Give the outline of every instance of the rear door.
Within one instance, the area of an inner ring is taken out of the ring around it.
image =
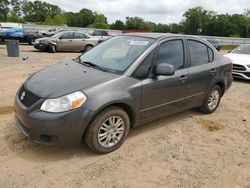
[[[188,90],[188,94],[189,98],[187,102],[188,102],[190,106],[197,106],[201,104],[206,94],[206,92],[209,88],[210,87],[210,83],[212,82],[216,75],[217,69],[216,63],[214,61],[214,57],[213,50],[206,44],[201,41],[192,39],[188,39],[187,41],[187,45],[189,50],[189,76],[188,83],[189,87]]]
[[[181,109],[185,106],[183,102],[187,94],[187,89],[186,80],[188,77],[188,70],[186,66],[186,59],[184,47],[184,43],[182,39],[174,39],[172,40],[164,41],[160,43],[154,59],[156,65],[157,64],[165,63],[172,64],[175,68],[176,71],[174,75],[170,76],[159,76],[152,78],[147,78],[142,81],[142,92],[141,115],[141,120],[151,119],[157,116],[163,116],[172,113]]]
[[[74,46],[75,49],[80,51],[84,50],[87,43],[88,38],[84,33],[76,32],[74,34],[74,38],[73,42]]]

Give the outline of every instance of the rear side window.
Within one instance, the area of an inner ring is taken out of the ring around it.
[[[82,39],[86,38],[86,35],[83,33],[74,33],[74,38],[77,39]]]
[[[73,39],[73,33],[67,33],[65,34],[64,34],[61,36],[63,40],[64,39]]]
[[[170,64],[174,66],[176,71],[177,70],[182,69],[184,66],[184,55],[183,44],[182,40],[171,40],[173,41],[168,41],[163,43],[160,45],[158,54],[157,58],[157,62],[158,64],[165,63]]]
[[[208,63],[213,61],[213,51],[206,45],[200,42],[192,40],[188,40],[188,44],[190,52],[191,66],[197,66]]]

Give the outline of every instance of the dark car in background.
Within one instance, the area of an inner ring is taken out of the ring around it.
[[[34,48],[35,48],[42,51],[47,51],[53,53],[57,52],[58,51],[88,51],[99,43],[99,39],[100,38],[92,37],[86,33],[82,32],[74,31],[62,31],[50,37],[47,37],[36,40],[34,44]]]
[[[108,31],[104,30],[94,30],[92,34],[91,32],[91,35],[99,38],[100,42],[102,42],[110,38],[111,37],[108,33]]]
[[[221,48],[220,44],[217,40],[211,39],[206,40],[211,44],[219,51],[221,50]]]
[[[75,59],[48,67],[30,76],[18,90],[15,100],[15,117],[17,125],[24,135],[35,141],[43,144],[80,145],[83,138],[89,147],[95,152],[104,153],[112,152],[121,146],[128,134],[130,129],[144,123],[164,117],[178,112],[197,107],[204,113],[209,114],[214,112],[219,105],[221,98],[231,85],[232,81],[232,68],[231,61],[219,54],[215,48],[208,42],[199,38],[190,36],[140,33],[115,36],[111,38]]]

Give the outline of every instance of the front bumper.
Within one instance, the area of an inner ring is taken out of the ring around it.
[[[233,64],[233,69],[232,73],[233,77],[247,80],[250,80],[250,67],[245,65],[237,64]]]
[[[246,80],[250,80],[250,70],[249,72],[245,71],[243,72],[242,70],[241,72],[237,71],[233,71],[232,74],[234,78],[245,79]]]
[[[34,48],[42,51],[47,51],[48,49],[48,44],[40,43],[35,43],[34,46]]]
[[[84,107],[70,111],[61,113],[51,113],[45,112],[40,110],[40,107],[44,99],[41,99],[34,104],[28,108],[24,106],[17,95],[15,99],[15,113],[16,125],[25,136],[36,142],[48,145],[52,145],[57,144],[55,145],[80,146],[84,132],[86,128],[89,123],[91,115],[90,110]]]

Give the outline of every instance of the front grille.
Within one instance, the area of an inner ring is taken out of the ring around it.
[[[35,103],[40,99],[41,99],[41,98],[29,91],[23,86],[22,87],[20,90],[18,95],[20,100],[26,107],[30,107],[31,106]]]
[[[233,70],[237,70],[244,71],[247,69],[243,66],[238,64],[233,64]]]
[[[247,76],[248,77],[250,77],[250,72],[244,72],[243,74]]]

